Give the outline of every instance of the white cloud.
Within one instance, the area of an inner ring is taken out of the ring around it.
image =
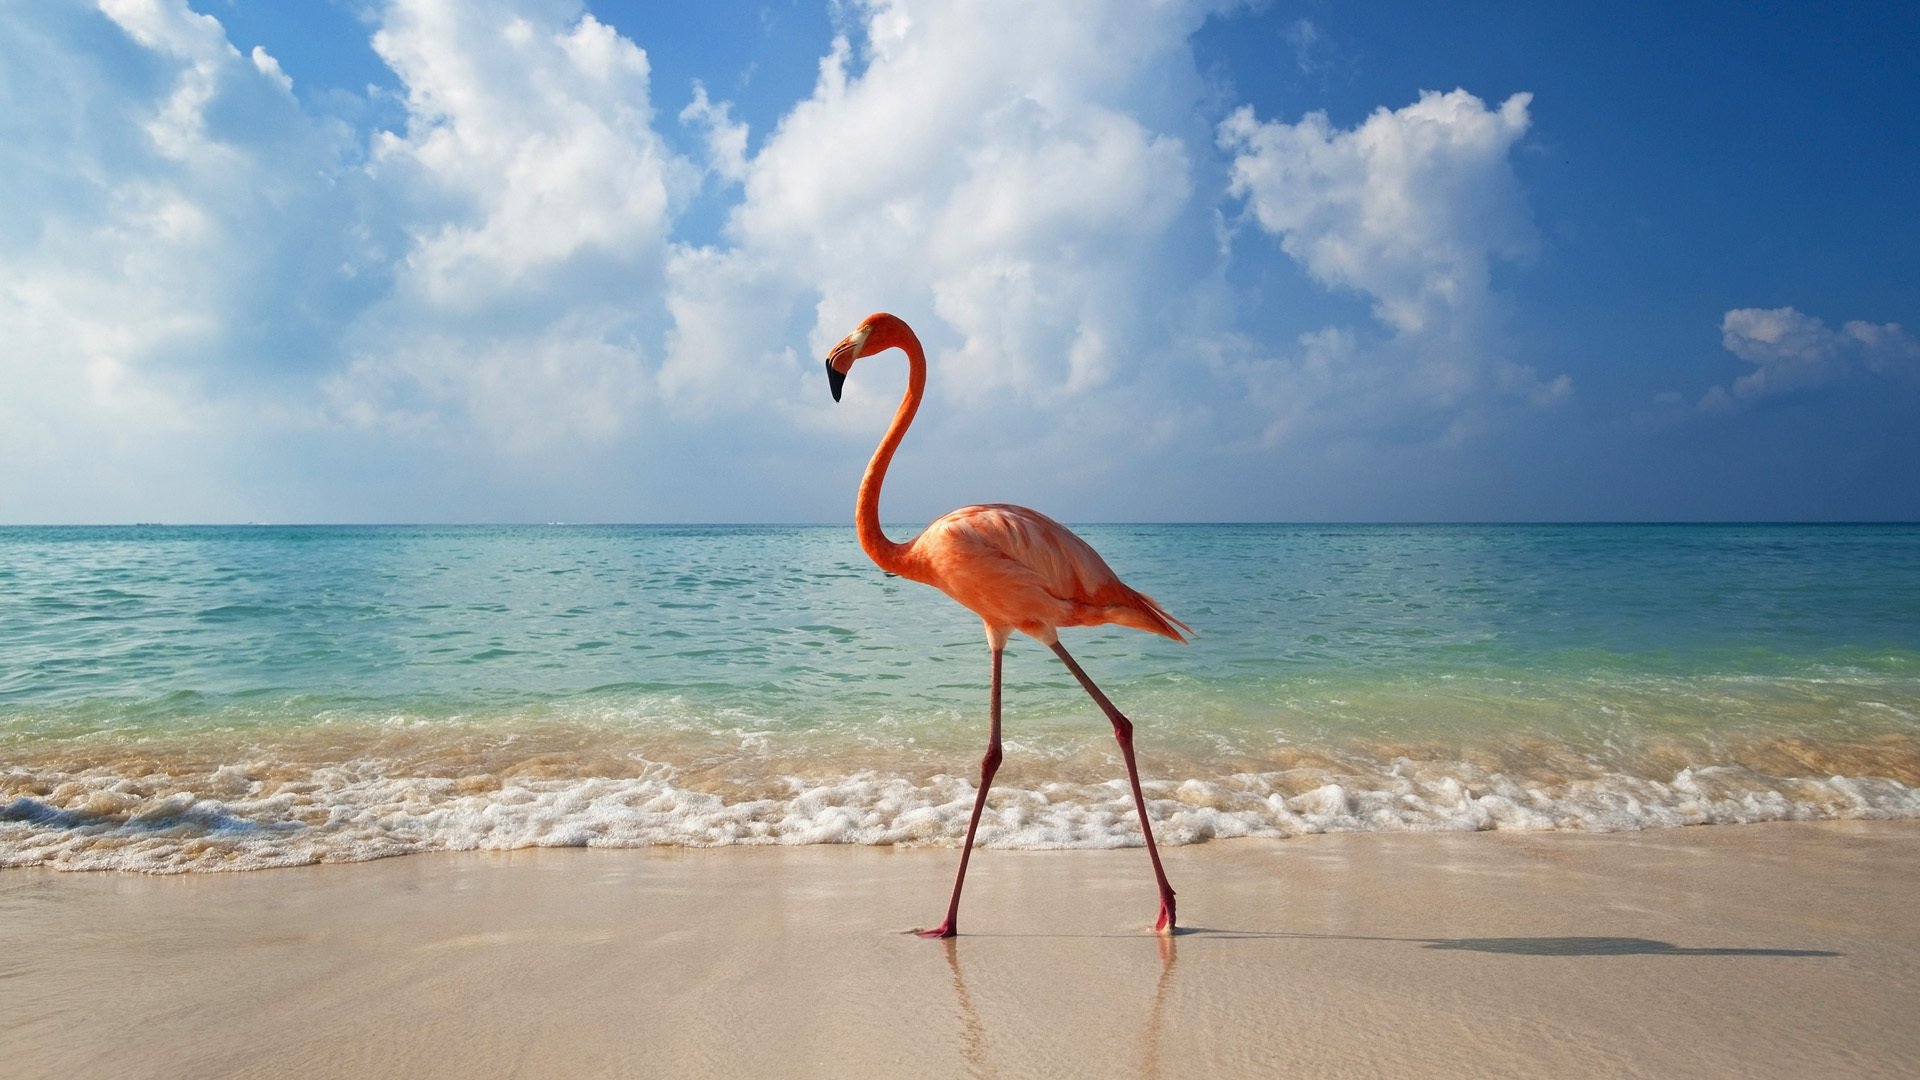
[[[356,328],[351,340],[352,363],[328,382],[328,397],[344,417],[405,432],[476,433],[500,449],[524,452],[617,435],[645,395],[651,376],[643,330],[657,322],[673,213],[698,185],[698,169],[669,151],[654,128],[645,51],[576,5],[550,4],[528,13],[518,3],[396,0],[386,8],[373,47],[406,84],[406,131],[375,137],[370,171],[386,205],[397,208],[406,248],[394,262],[394,289]]]
[[[338,255],[342,243],[330,229],[307,233],[314,221],[336,219],[349,197],[326,178],[339,161],[341,130],[303,117],[276,62],[261,49],[245,58],[227,42],[217,22],[174,0],[111,0],[94,12],[58,5],[12,5],[0,13],[8,91],[8,136],[0,147],[0,204],[23,211],[0,232],[0,378],[0,452],[16,465],[0,483],[0,495],[79,488],[175,490],[202,482],[182,465],[238,433],[287,420],[287,411],[239,403],[281,375],[269,352],[300,359],[350,297],[310,263]],[[139,62],[101,63],[79,36],[116,37],[145,51]]]
[[[1700,400],[1702,411],[1724,412],[1766,397],[1817,388],[1842,381],[1860,367],[1879,375],[1907,368],[1920,358],[1920,341],[1896,323],[1874,324],[1856,320],[1845,323],[1838,331],[1830,328],[1822,321],[1791,306],[1773,309],[1731,309],[1724,315],[1721,328],[1723,347],[1756,368],[1724,387],[1714,386]]]
[[[1315,47],[1323,42],[1323,35],[1310,19],[1299,19],[1290,25],[1285,32],[1285,40],[1294,48],[1296,65],[1301,74],[1313,74],[1319,67],[1313,56]]]
[[[1020,3],[949,4],[900,1],[863,5],[864,55],[844,36],[822,62],[814,93],[790,112],[745,167],[743,198],[726,228],[731,247],[714,258],[780,268],[779,276],[730,274],[760,290],[702,311],[813,305],[810,350],[821,350],[874,307],[890,307],[909,317],[941,359],[941,386],[963,404],[994,398],[1061,402],[1107,384],[1144,317],[1164,295],[1151,254],[1169,240],[1170,224],[1193,204],[1192,164],[1181,133],[1152,123],[1190,123],[1188,110],[1163,104],[1183,89],[1200,96],[1185,38],[1205,14],[1198,5],[1152,4],[1076,8]],[[676,354],[669,362],[677,392],[695,393],[694,372],[716,388],[752,384],[736,360]],[[682,324],[681,343],[714,335]]]
[[[406,134],[383,133],[375,142],[374,171],[403,177],[426,207],[409,229],[414,245],[407,258],[407,282],[424,300],[447,310],[472,311],[511,297],[578,286],[563,269],[577,262],[658,267],[675,201],[686,197],[696,175],[669,152],[652,128],[647,56],[638,46],[589,14],[532,19],[505,1],[394,0],[373,40],[375,49],[405,83],[409,118]]]
[[[476,339],[453,334],[416,333],[380,353],[362,355],[322,384],[326,400],[347,423],[443,442],[464,443],[474,430],[484,432],[490,447],[508,454],[531,454],[551,449],[555,443],[604,442],[627,428],[643,398],[640,379],[633,373],[633,358],[626,350],[605,340],[605,328],[585,313],[576,320],[563,320],[539,333]]]
[[[173,57],[216,67],[226,54],[234,53],[217,19],[189,11],[184,4],[167,0],[98,0],[99,9],[142,45]]]
[[[790,317],[803,291],[800,282],[768,261],[745,253],[705,247],[678,247],[668,263],[666,299],[671,326],[666,338],[665,359],[657,375],[661,397],[681,415],[700,417],[753,402],[816,400],[824,377],[818,361],[803,363],[788,343]],[[801,374],[813,376],[802,384]]]
[[[681,123],[704,127],[708,158],[708,171],[728,181],[739,182],[745,175],[749,130],[747,124],[732,119],[730,103],[713,104],[703,83],[696,81],[694,85],[694,99],[678,114]]]
[[[1257,121],[1250,107],[1242,107],[1220,125],[1221,148],[1234,152],[1231,194],[1245,197],[1263,230],[1280,237],[1281,247],[1324,285],[1362,290],[1374,300],[1376,316],[1399,332],[1418,332],[1436,321],[1475,312],[1488,289],[1492,259],[1522,260],[1531,255],[1537,243],[1526,205],[1508,161],[1509,150],[1528,129],[1530,94],[1515,94],[1494,111],[1463,89],[1447,93],[1423,92],[1416,103],[1398,110],[1379,109],[1351,131],[1335,131],[1324,113],[1309,113],[1296,124]]]
[[[34,208],[27,220],[0,224],[0,452],[29,467],[0,480],[0,500],[18,508],[30,488],[54,506],[53,488],[100,486],[102,476],[144,476],[191,459],[250,458],[260,441],[343,426],[517,456],[604,443],[628,428],[652,378],[645,357],[658,354],[667,236],[676,200],[698,183],[698,169],[669,155],[653,129],[645,53],[573,5],[452,4],[407,0],[385,7],[376,46],[405,81],[407,128],[362,143],[345,123],[301,108],[290,76],[265,49],[236,50],[218,21],[178,0],[104,0],[98,14],[55,5],[10,6],[0,13],[5,68],[8,99],[12,135],[0,149],[0,204]],[[200,481],[197,473],[133,486],[175,490]],[[96,51],[100,40],[132,57],[105,65]]]
[[[1336,130],[1324,113],[1309,113],[1296,123],[1258,120],[1250,108],[1240,108],[1218,126],[1218,144],[1232,155],[1230,194],[1243,198],[1254,221],[1317,282],[1329,288],[1356,291],[1367,297],[1386,336],[1363,341],[1349,328],[1331,328],[1301,337],[1297,352],[1264,361],[1241,361],[1256,395],[1278,411],[1268,439],[1313,429],[1391,428],[1405,424],[1458,437],[1473,429],[1453,414],[1491,393],[1549,407],[1569,397],[1572,382],[1566,374],[1543,380],[1532,367],[1502,357],[1501,330],[1508,305],[1492,288],[1493,263],[1531,259],[1538,243],[1525,200],[1508,158],[1529,125],[1530,94],[1514,94],[1495,110],[1462,89],[1447,93],[1423,92],[1417,102],[1397,110],[1379,109],[1352,130]]]
[[[1216,129],[1200,116],[1211,95],[1188,41],[1216,3],[1147,1],[1090,6],[874,0],[834,8],[844,32],[821,62],[814,89],[750,146],[746,124],[702,85],[678,115],[654,110],[648,52],[574,0],[388,0],[369,9],[374,47],[400,84],[372,132],[326,115],[329,101],[263,49],[236,50],[218,21],[178,0],[105,0],[91,19],[137,62],[107,76],[74,20],[37,4],[0,7],[0,85],[56,88],[17,112],[23,136],[0,148],[0,204],[35,206],[32,219],[0,220],[1,451],[40,462],[110,451],[120,465],[238,457],[279,434],[516,468],[556,476],[581,453],[636,443],[644,426],[684,431],[753,414],[776,442],[831,429],[873,431],[894,403],[871,393],[835,410],[824,402],[818,356],[863,313],[884,306],[912,320],[939,362],[927,457],[998,482],[1038,453],[1080,459],[1054,482],[1071,491],[1188,440],[1259,445],[1319,433],[1464,438],[1494,398],[1550,406],[1570,393],[1567,377],[1541,379],[1500,341],[1506,303],[1491,284],[1494,263],[1529,257],[1535,236],[1507,155],[1529,127],[1525,94],[1491,110],[1465,92],[1432,95],[1343,132],[1315,113],[1294,124],[1260,123],[1244,109]],[[1216,208],[1226,186],[1315,284],[1369,300],[1378,324],[1288,330],[1278,351],[1235,323],[1223,268],[1235,255]],[[676,218],[696,197],[734,201],[720,240],[706,247],[675,242]],[[659,129],[676,121],[704,139],[699,162],[674,155]],[[1332,45],[1303,22],[1295,43],[1318,54]]]

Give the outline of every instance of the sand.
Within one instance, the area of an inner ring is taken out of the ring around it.
[[[960,939],[942,944],[901,933],[938,916],[950,880],[954,851],[844,848],[461,853],[245,874],[162,876],[0,871],[0,1077],[1168,1076],[1527,1076],[1769,1077],[1920,1076],[1920,822],[1715,826],[1628,834],[1373,834],[1209,843],[1165,852],[1185,928],[1170,940],[1146,931],[1156,907],[1144,851],[981,852],[974,860]]]

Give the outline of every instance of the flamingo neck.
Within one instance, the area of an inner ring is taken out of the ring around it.
[[[910,366],[907,389],[891,423],[869,463],[859,488],[856,507],[856,523],[859,542],[866,553],[882,570],[910,577],[906,570],[908,545],[893,542],[882,532],[879,510],[880,493],[886,472],[924,396],[926,369],[924,353],[918,341],[909,331],[900,346],[907,354]]]

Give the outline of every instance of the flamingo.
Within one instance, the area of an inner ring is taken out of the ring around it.
[[[895,543],[882,532],[878,501],[885,473],[925,394],[926,364],[923,347],[907,324],[892,314],[876,312],[833,348],[825,361],[832,397],[839,402],[845,378],[856,360],[899,347],[910,361],[908,386],[899,408],[869,463],[857,493],[857,535],[862,548],[883,571],[937,588],[982,618],[991,656],[988,745],[981,761],[981,776],[946,916],[937,926],[914,931],[923,938],[951,938],[957,933],[959,903],[975,834],[993,777],[1001,761],[1001,683],[1003,650],[1016,629],[1050,647],[1108,719],[1121,752],[1161,899],[1155,932],[1172,935],[1175,928],[1175,897],[1158,855],[1138,775],[1132,739],[1133,727],[1059,641],[1060,627],[1118,624],[1185,642],[1186,626],[1151,599],[1124,584],[1090,545],[1054,520],[1034,510],[1009,504],[968,505],[936,520],[911,542]]]

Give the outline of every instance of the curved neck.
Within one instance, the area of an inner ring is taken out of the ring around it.
[[[880,493],[886,472],[923,398],[926,378],[926,367],[924,353],[917,339],[909,330],[898,344],[908,356],[910,368],[906,391],[893,419],[870,461],[859,488],[856,507],[856,523],[859,541],[864,551],[884,570],[905,576],[906,544],[897,544],[886,537],[881,528],[879,509]]]

